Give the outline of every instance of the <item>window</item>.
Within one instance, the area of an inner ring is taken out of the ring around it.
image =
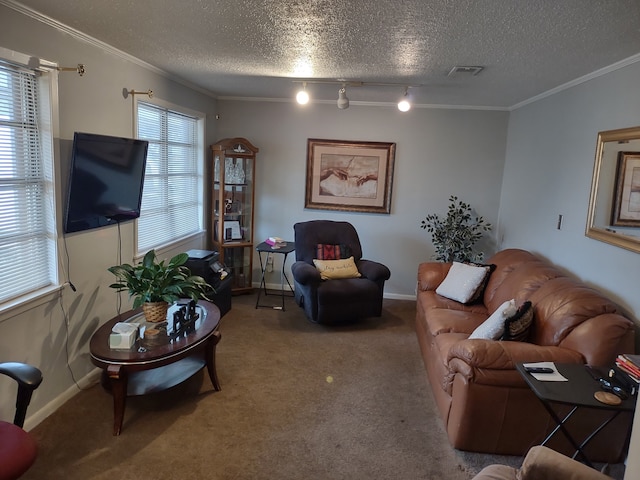
[[[56,250],[56,225],[52,160],[51,112],[49,98],[50,75],[37,72],[22,66],[5,62],[0,59],[0,253],[0,304],[57,283]],[[0,55],[7,51],[0,50]]]
[[[203,136],[203,117],[183,113],[153,104],[139,101],[137,105],[137,125],[138,137],[149,142],[140,218],[138,219],[137,242],[138,253],[142,254],[150,249],[176,242],[190,236],[203,233],[203,158],[202,154]]]

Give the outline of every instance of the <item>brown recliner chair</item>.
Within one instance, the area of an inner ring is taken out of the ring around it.
[[[390,277],[390,271],[386,266],[380,263],[362,258],[362,249],[358,234],[353,226],[347,222],[323,220],[306,221],[294,224],[296,262],[291,267],[295,289],[294,294],[296,303],[304,309],[306,315],[312,322],[326,324],[336,324],[348,322],[363,318],[381,316],[384,284]],[[317,258],[318,245],[333,245],[344,246],[343,250],[348,252],[347,256],[353,256],[357,268],[362,277],[324,280],[312,261]]]
[[[35,440],[23,428],[26,412],[34,390],[42,383],[42,372],[35,367],[22,363],[8,362],[0,364],[0,373],[10,377],[18,383],[18,387],[15,416],[13,423],[0,421],[0,480],[13,480],[18,478],[30,468],[36,458],[37,452],[37,446]]]
[[[504,465],[495,464],[486,467],[475,476],[472,480],[611,480],[611,477],[544,446],[535,446],[530,449],[523,461],[522,466],[518,469]]]

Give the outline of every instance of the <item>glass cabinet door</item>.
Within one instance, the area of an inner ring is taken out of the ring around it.
[[[245,139],[236,138],[223,140],[212,146],[213,153],[212,218],[212,245],[220,253],[220,259],[233,274],[232,289],[235,293],[249,292],[252,288],[253,228],[255,156],[258,150]]]

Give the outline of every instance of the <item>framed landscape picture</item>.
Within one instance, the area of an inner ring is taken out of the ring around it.
[[[618,160],[613,202],[614,206],[612,213],[611,223],[615,226],[629,226],[636,227],[640,226],[640,152],[620,152],[618,156]]]
[[[336,140],[308,139],[305,208],[390,214],[395,152],[395,143],[377,142],[363,142]]]

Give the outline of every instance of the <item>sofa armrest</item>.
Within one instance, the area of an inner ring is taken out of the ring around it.
[[[517,478],[523,480],[611,480],[611,478],[588,466],[559,453],[545,446],[535,446],[530,449],[525,458],[521,467]]]
[[[435,290],[442,282],[447,275],[452,263],[432,262],[425,262],[418,265],[418,274],[417,278],[418,290],[421,291]]]
[[[358,269],[362,276],[366,278],[375,282],[381,281],[385,281],[389,279],[391,274],[389,268],[381,263],[370,260],[361,259],[358,263]]]
[[[584,357],[578,352],[561,347],[549,346],[542,346],[525,342],[506,341],[475,339],[466,339],[455,343],[449,350],[447,362],[451,362],[455,360],[460,360],[473,368],[479,368],[503,370],[515,369],[516,363],[548,361],[560,363],[584,363]]]
[[[306,262],[302,261],[297,261],[292,264],[291,269],[292,275],[295,281],[302,285],[306,285],[319,284],[321,281],[321,276],[319,271],[315,267]]]

